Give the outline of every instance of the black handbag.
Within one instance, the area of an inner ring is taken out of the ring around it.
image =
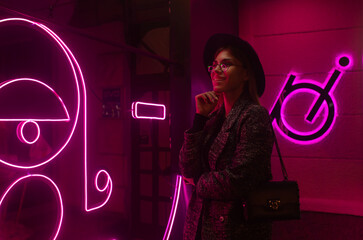
[[[274,135],[276,150],[277,150],[279,156],[282,172],[284,179],[283,181],[269,181],[260,186],[256,189],[250,192],[244,204],[245,210],[245,219],[249,222],[255,222],[279,220],[285,220],[300,219],[300,213],[299,190],[298,185],[296,181],[289,181],[286,169],[283,162],[277,142],[276,136]],[[274,134],[273,128],[272,130]]]

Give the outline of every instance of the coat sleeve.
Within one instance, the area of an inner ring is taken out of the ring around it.
[[[189,133],[188,131],[184,133],[184,142],[179,155],[179,166],[181,173],[184,177],[197,179],[200,175],[202,166],[201,165],[201,146],[203,131],[193,132],[195,133]]]
[[[261,183],[271,178],[271,165],[270,161],[273,143],[273,135],[269,115],[266,109],[258,105],[254,105],[243,114],[243,118],[239,127],[240,131],[237,135],[238,142],[236,144],[236,148],[234,153],[230,155],[232,159],[228,165],[223,170],[207,172],[202,174],[196,186],[198,196],[205,199],[222,200],[232,200],[243,199],[247,193]]]
[[[189,178],[193,178],[197,180],[201,174],[201,149],[202,139],[204,134],[203,130],[209,118],[198,114],[195,114],[192,128],[188,130],[184,133],[184,140],[183,145],[180,151],[179,158],[179,167],[183,176]]]

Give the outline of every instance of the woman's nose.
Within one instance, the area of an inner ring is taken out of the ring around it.
[[[222,69],[221,64],[217,64],[217,65],[213,70],[213,71],[217,71],[217,68],[219,72],[223,72]]]

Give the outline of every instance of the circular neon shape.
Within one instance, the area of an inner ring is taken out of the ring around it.
[[[39,139],[40,135],[40,130],[39,126],[35,121],[29,120],[27,121],[21,122],[18,124],[17,131],[17,135],[20,141],[27,144],[32,144],[36,142]],[[30,125],[36,126],[35,127],[36,131],[36,135],[33,140],[28,140],[24,134],[24,127],[26,126],[31,127]]]
[[[24,180],[30,178],[39,178],[46,181],[48,184],[56,194],[59,206],[60,215],[59,216],[58,220],[57,227],[51,239],[55,240],[58,236],[60,231],[63,220],[63,203],[61,194],[58,187],[57,186],[51,179],[46,176],[39,174],[29,174],[31,175],[24,176],[18,179],[14,182],[7,188],[0,201],[0,207],[8,194],[12,189],[15,185]]]
[[[72,70],[75,85],[77,94],[76,111],[74,118],[74,122],[70,129],[70,132],[63,145],[59,147],[59,149],[52,154],[45,158],[43,162],[31,165],[25,165],[13,164],[6,161],[0,158],[0,162],[11,167],[25,169],[30,169],[39,167],[44,165],[51,161],[63,151],[63,150],[68,144],[74,133],[78,120],[80,108],[80,91],[79,80],[82,85],[83,91],[85,94],[85,88],[84,79],[80,68],[75,58],[72,53],[63,41],[52,31],[48,28],[42,24],[26,19],[20,18],[8,18],[6,19],[0,20],[0,24],[10,23],[8,22],[23,24],[29,24],[29,27],[37,27],[40,31],[44,33],[52,39],[57,44],[64,54]]]
[[[347,54],[343,54],[339,55],[336,59],[336,63],[335,64],[339,67],[343,69],[347,69],[351,67],[353,64],[353,62],[352,57]]]
[[[34,118],[30,119],[26,118],[0,118],[0,121],[26,121],[30,120],[38,122],[42,121],[45,122],[56,122],[61,121],[66,122],[70,121],[70,119],[68,111],[62,99],[56,92],[56,91],[49,86],[43,82],[39,80],[31,78],[18,78],[16,79],[8,80],[1,83],[0,84],[0,90],[4,90],[11,85],[18,84],[16,83],[23,82],[29,82],[43,87],[49,91],[57,98],[59,102],[62,106],[66,118],[60,118],[62,119],[56,118]]]
[[[329,130],[332,125],[334,113],[336,111],[333,106],[332,101],[333,100],[328,99],[327,102],[328,104],[324,103],[320,110],[316,115],[317,115],[322,112],[323,107],[328,109],[328,114],[315,129],[308,131],[301,131],[297,130],[293,127],[286,121],[284,113],[286,112],[285,108],[286,108],[287,103],[295,96],[300,93],[308,93],[316,97],[315,100],[319,97],[318,93],[310,89],[299,89],[294,92],[294,94],[290,94],[286,97],[281,106],[281,120],[286,129],[292,134],[288,135],[294,137],[294,139],[303,139],[303,137],[313,138],[316,136],[324,135],[323,134],[319,132],[321,131],[325,132]],[[328,106],[332,106],[333,107],[328,107]],[[307,116],[306,114],[305,119]]]
[[[327,93],[323,87],[319,86],[319,84],[309,80],[307,80],[303,83],[299,83],[292,85],[288,85],[288,91],[284,91],[283,102],[276,104],[273,110],[271,115],[277,120],[276,124],[278,125],[277,128],[283,135],[287,137],[292,141],[299,144],[311,144],[316,143],[320,141],[328,135],[331,130],[336,118],[336,111],[337,105],[334,99]],[[317,96],[310,109],[306,118],[306,121],[313,121],[317,115],[321,113],[323,107],[327,107],[328,111],[327,116],[321,124],[313,130],[306,132],[299,131],[295,129],[289,125],[285,118],[285,107],[287,102],[295,95],[300,93],[306,93],[311,94]],[[312,111],[315,104],[318,100],[320,96],[323,96],[323,101],[312,119],[309,120],[309,115]]]
[[[340,55],[336,60],[336,64],[338,68],[333,70],[326,80],[324,84],[321,84],[312,80],[306,80],[294,82],[296,78],[296,75],[290,74],[275,103],[270,113],[274,126],[282,135],[291,141],[298,144],[311,144],[319,142],[329,134],[335,122],[337,113],[337,104],[332,94],[336,86],[342,75],[343,71],[339,69],[346,69],[352,66],[351,58],[347,55]],[[309,123],[313,123],[318,115],[322,115],[323,109],[326,109],[327,115],[321,123],[311,131],[300,131],[293,128],[286,119],[285,111],[286,107],[286,102],[290,101],[293,96],[300,93],[306,93],[315,96],[313,103],[305,117],[305,121]]]
[[[82,89],[83,113],[83,118],[84,156],[84,203],[85,211],[89,212],[100,208],[106,204],[109,199],[112,192],[112,182],[110,177],[105,170],[101,170],[98,175],[102,173],[107,175],[107,182],[105,188],[100,188],[97,184],[96,189],[105,191],[107,188],[109,189],[106,200],[101,203],[98,203],[91,207],[89,206],[88,197],[88,183],[87,150],[87,96],[85,83],[81,69],[76,59],[73,54],[64,42],[52,31],[48,28],[42,24],[25,19],[19,18],[9,18],[7,19],[0,20],[0,24],[8,22],[25,23],[34,28],[34,26],[54,40],[58,46],[63,52],[66,57],[69,64],[72,70],[76,87],[77,97],[76,107],[76,111],[75,115],[73,119],[74,122],[71,128],[69,135],[67,139],[61,147],[53,154],[46,158],[43,162],[29,166],[19,165],[12,164],[0,159],[0,162],[14,168],[29,169],[36,168],[46,164],[55,158],[68,144],[74,133],[79,116],[80,108],[80,101],[81,97],[80,86]],[[69,115],[67,114],[68,119],[64,119],[62,120],[70,121]],[[97,175],[95,181],[98,182],[98,177]]]
[[[104,170],[100,170],[96,175],[95,180],[95,184],[96,188],[99,192],[103,192],[107,189],[110,188],[111,192],[112,190],[112,183],[110,175]],[[100,174],[102,174],[106,176],[106,182],[103,187],[99,187],[99,178]]]
[[[76,88],[77,95],[76,110],[75,116],[72,119],[74,122],[72,126],[68,137],[64,143],[54,154],[50,154],[44,161],[38,164],[34,164],[29,166],[19,165],[12,164],[0,159],[2,163],[15,168],[28,169],[36,168],[46,164],[55,158],[68,144],[74,133],[79,116],[80,110],[80,103],[81,95],[80,86],[82,89],[83,113],[83,119],[84,155],[84,195],[85,193],[84,202],[84,206],[86,211],[92,211],[98,209],[107,203],[109,199],[112,192],[112,184],[108,183],[112,180],[108,174],[108,180],[107,186],[110,188],[108,192],[107,198],[104,202],[96,204],[95,206],[89,207],[88,198],[88,179],[87,156],[87,96],[85,83],[81,69],[76,59],[73,54],[64,42],[52,31],[48,28],[42,24],[27,19],[19,18],[8,18],[6,19],[0,20],[0,24],[12,22],[24,24],[29,24],[29,27],[36,28],[43,32],[52,39],[63,52],[71,68],[74,77],[74,81]],[[70,121],[69,115],[65,120]],[[106,171],[102,171],[102,173],[106,173]]]

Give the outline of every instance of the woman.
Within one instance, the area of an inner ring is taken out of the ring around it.
[[[184,143],[180,153],[179,166],[185,182],[193,185],[193,193],[188,207],[184,229],[184,239],[192,240],[197,239],[209,240],[218,239],[270,239],[271,231],[271,223],[252,224],[245,221],[243,211],[243,202],[249,192],[262,183],[271,179],[270,159],[273,145],[273,136],[268,113],[259,103],[258,97],[262,95],[265,87],[265,77],[261,64],[255,51],[247,42],[237,37],[226,34],[215,34],[208,40],[204,50],[204,64],[210,75],[214,90],[196,96],[196,112],[192,128],[185,132]]]

